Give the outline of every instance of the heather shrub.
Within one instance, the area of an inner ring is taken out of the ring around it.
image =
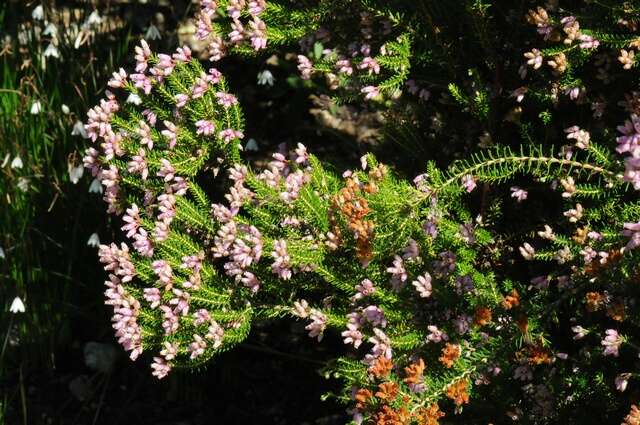
[[[346,2],[332,1],[294,5],[287,2],[201,1],[197,35],[208,44],[209,59],[286,51],[298,42],[296,87],[332,95],[332,106],[349,105],[364,112],[379,111],[386,117],[381,129],[382,145],[422,146],[420,175],[406,177],[412,167],[394,154],[386,166],[368,152],[348,170],[336,170],[297,144],[258,165],[243,159],[245,124],[240,105],[219,69],[194,59],[186,46],[171,54],[154,54],[144,40],[136,49],[136,71],[118,70],[107,84],[115,91],[89,112],[86,130],[93,143],[83,162],[104,186],[108,212],[122,217],[123,242],[100,246],[99,257],[108,273],[106,302],[114,308],[113,325],[118,339],[133,360],[150,351],[152,374],[163,380],[174,368],[198,366],[245,340],[253,322],[276,319],[304,321],[310,338],[341,337],[346,348],[326,364],[325,374],[342,379],[344,391],[329,395],[345,403],[355,423],[543,423],[599,421],[590,414],[636,425],[640,420],[633,389],[638,355],[636,247],[640,244],[637,197],[639,124],[634,51],[638,44],[635,2],[570,4],[574,14],[556,4],[511,6],[508,2],[456,1],[451,10],[460,12],[460,22],[473,22],[476,38],[463,38],[442,4],[371,1],[348,2],[349,13],[340,13]],[[479,49],[466,55],[449,50],[463,41]]]

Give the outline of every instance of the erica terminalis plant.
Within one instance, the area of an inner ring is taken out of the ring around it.
[[[637,153],[638,127],[633,93],[626,101],[628,122],[623,114],[593,131],[576,122],[563,126],[562,149],[535,142],[545,127],[520,121],[521,147],[497,143],[442,168],[433,163],[410,182],[368,154],[340,175],[299,145],[273,156],[264,166],[253,170],[239,155],[245,127],[239,105],[220,72],[200,65],[185,47],[170,55],[154,54],[143,41],[136,49],[136,72],[117,71],[108,84],[115,91],[90,112],[86,129],[93,142],[84,162],[104,185],[108,211],[119,217],[126,242],[101,246],[99,255],[108,273],[106,303],[113,305],[115,334],[134,360],[142,353],[150,352],[152,373],[162,379],[175,367],[199,365],[246,338],[252,321],[268,319],[301,320],[312,339],[341,338],[345,349],[328,362],[325,373],[342,379],[345,388],[332,396],[346,404],[355,423],[436,424],[442,419],[465,424],[487,417],[548,424],[577,414],[587,404],[614,416],[624,409],[628,425],[637,422],[634,394],[626,389],[636,384],[635,366],[639,352],[636,279],[640,231],[634,159]],[[536,228],[524,227],[527,209],[542,203],[547,210]],[[235,7],[203,2],[203,13],[221,20],[225,9],[234,21]],[[528,96],[543,88],[521,90],[510,101],[530,107]],[[573,50],[579,56],[601,47],[591,37]],[[458,103],[474,103],[454,86],[448,87]],[[252,16],[251,5],[239,3],[238,20]],[[517,226],[507,226],[505,211],[515,208]],[[272,7],[270,2],[258,15],[266,21]],[[553,104],[553,97],[540,94],[534,100]],[[225,194],[211,190],[213,179]],[[570,29],[572,43],[581,38]],[[553,117],[541,114],[546,126]]]

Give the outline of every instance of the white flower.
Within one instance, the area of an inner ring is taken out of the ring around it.
[[[275,79],[273,75],[270,71],[265,69],[266,70],[260,71],[257,75],[257,83],[260,85],[264,85],[273,86],[275,81]]]
[[[44,16],[44,10],[42,5],[38,5],[32,12],[32,18],[35,20],[43,20]]]
[[[29,179],[25,177],[21,177],[18,179],[17,186],[18,188],[24,192],[27,192],[29,188]]]
[[[135,105],[140,105],[142,102],[141,98],[137,95],[133,93],[131,93],[126,100],[127,103],[131,103]]]
[[[75,122],[75,123],[72,130],[71,135],[74,136],[78,135],[85,139],[89,138],[88,137],[86,130],[83,123],[79,120]]]
[[[42,110],[42,107],[40,101],[36,101],[34,102],[33,102],[30,109],[30,113],[35,115],[39,114]]]
[[[18,155],[12,160],[11,164],[11,168],[14,169],[18,168],[23,168],[23,163],[19,155]]]
[[[97,193],[102,194],[103,192],[103,188],[100,182],[97,178],[94,178],[89,188],[89,193]]]
[[[145,38],[148,40],[154,40],[161,39],[161,35],[158,29],[155,25],[151,24],[148,28],[145,34]]]
[[[93,247],[97,247],[100,245],[100,241],[99,236],[97,233],[92,233],[87,241],[87,246]]]
[[[252,138],[250,138],[244,148],[245,151],[257,151],[259,150],[258,145],[256,140]]]
[[[519,247],[520,254],[524,257],[525,260],[533,260],[535,257],[535,250],[530,244],[525,242],[521,247]]]
[[[71,163],[68,163],[68,168],[69,178],[72,183],[73,184],[77,184],[80,179],[83,175],[84,171],[84,169],[83,165],[75,166]]]
[[[4,250],[1,246],[0,248],[0,259],[5,259],[6,257]]]
[[[94,10],[88,17],[85,22],[85,25],[89,26],[90,25],[98,25],[103,22],[101,21],[103,20],[100,16],[97,10]]]
[[[58,31],[56,25],[52,23],[49,23],[45,28],[42,34],[46,36],[52,36],[52,38],[56,38],[58,33]]]
[[[25,311],[25,306],[23,302],[19,297],[15,297],[9,309],[10,312],[15,314],[18,313],[24,313]]]
[[[79,31],[74,42],[74,47],[75,49],[79,49],[79,48],[88,38],[85,33],[84,29],[80,31]]]
[[[59,51],[56,46],[52,43],[50,43],[44,52],[44,57],[48,57],[53,56],[51,57],[59,58],[60,56]]]
[[[66,104],[62,104],[61,108],[62,112],[66,115],[70,113],[70,109]]]

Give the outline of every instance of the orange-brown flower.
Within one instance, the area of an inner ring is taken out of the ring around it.
[[[417,416],[417,420],[419,425],[439,425],[439,419],[446,415],[439,409],[438,403],[435,403],[427,408],[420,409]]]
[[[387,405],[381,406],[381,409],[373,415],[373,420],[376,425],[406,425],[410,423],[411,417],[406,408],[403,407],[397,410],[395,410]]]
[[[588,292],[585,297],[586,301],[586,307],[589,312],[594,312],[600,310],[604,302],[605,298],[601,293],[597,292]]]
[[[461,349],[460,345],[456,344],[447,343],[442,350],[442,354],[439,360],[445,367],[450,368],[452,367],[456,360],[460,357],[461,353]]]
[[[534,365],[547,364],[551,364],[551,354],[549,350],[541,345],[534,345],[536,346],[531,346],[526,349],[529,364]]]
[[[454,401],[457,406],[460,406],[469,402],[469,396],[467,390],[467,385],[468,383],[466,379],[462,379],[450,385],[447,389],[447,397]]]
[[[632,405],[629,413],[624,419],[624,421],[622,425],[640,425],[640,410],[636,405]]]
[[[356,408],[359,410],[363,410],[368,401],[370,400],[373,395],[371,391],[369,389],[361,388],[362,389],[358,389],[356,393],[354,398],[356,402]]]
[[[503,301],[502,302],[502,306],[507,310],[511,309],[511,308],[519,306],[520,302],[520,296],[517,290],[516,289],[512,289],[510,293],[504,297]]]
[[[385,382],[378,385],[378,390],[375,394],[376,397],[380,399],[385,401],[390,402],[394,400],[398,394],[398,386],[395,382],[389,381],[390,382]]]
[[[404,369],[407,376],[404,380],[405,383],[410,384],[418,384],[422,383],[424,368],[425,370],[425,365],[423,360],[421,357],[417,362],[412,364]]]
[[[516,323],[518,327],[523,334],[527,333],[528,329],[528,319],[526,315],[521,315],[516,319]]]
[[[577,229],[573,237],[571,238],[578,244],[583,245],[586,241],[589,232],[589,228],[585,226],[585,227]]]
[[[391,360],[383,356],[379,356],[374,362],[368,369],[369,373],[373,374],[377,379],[382,379],[386,378],[389,374],[393,367],[393,364]]]
[[[361,189],[359,184],[352,178],[346,178],[345,187],[340,190],[338,194],[333,197],[332,202],[332,209],[340,210],[346,219],[347,226],[353,233],[356,240],[356,255],[361,263],[365,265],[370,262],[373,256],[372,243],[374,225],[372,221],[365,220],[364,218],[370,211],[367,200],[361,196]],[[337,232],[333,231],[334,235]]]
[[[617,299],[611,303],[607,309],[607,315],[614,320],[619,321],[624,321],[626,316],[625,311],[625,305],[623,299]]]
[[[480,326],[484,326],[492,321],[492,313],[489,308],[480,306],[476,309],[474,317],[474,324]]]

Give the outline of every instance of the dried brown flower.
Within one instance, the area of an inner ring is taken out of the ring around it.
[[[460,357],[461,353],[461,349],[460,345],[456,344],[447,343],[442,350],[442,354],[439,360],[445,367],[450,368],[452,367],[456,360]]]
[[[503,301],[502,302],[502,306],[507,310],[511,309],[511,308],[519,306],[520,302],[520,296],[517,290],[516,289],[512,289],[510,293],[504,297]]]
[[[424,368],[425,370],[425,365],[423,360],[421,357],[417,362],[407,366],[404,370],[407,376],[404,380],[405,383],[410,384],[418,384],[422,383]]]
[[[398,394],[398,386],[395,382],[390,381],[378,384],[378,390],[375,394],[376,397],[382,400],[389,402],[394,400]]]
[[[586,307],[589,312],[595,312],[601,309],[604,303],[605,299],[604,295],[598,292],[588,292],[585,296],[586,303]]]
[[[484,326],[492,321],[492,313],[490,309],[486,307],[481,306],[476,309],[473,323],[478,326]]]
[[[640,425],[640,410],[636,405],[632,405],[629,413],[624,419],[624,423],[623,421],[622,425]]]
[[[368,369],[369,373],[373,374],[377,379],[382,379],[386,378],[389,374],[393,367],[393,364],[391,360],[383,356],[379,356],[374,362]]]
[[[462,379],[448,386],[446,393],[447,397],[454,401],[456,406],[460,406],[469,402],[469,397],[467,387],[468,383],[466,379]]]
[[[439,425],[439,419],[446,415],[439,409],[438,403],[434,403],[427,408],[420,409],[417,415],[417,423],[420,425]]]

